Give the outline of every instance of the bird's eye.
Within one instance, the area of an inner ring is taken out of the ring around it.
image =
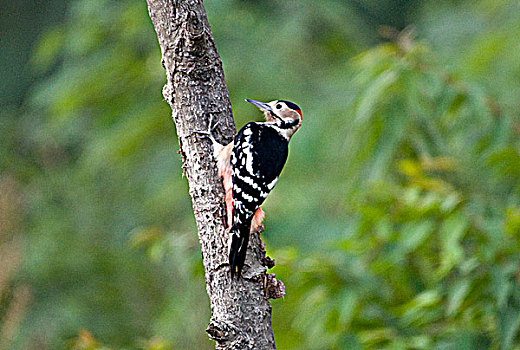
[[[277,104],[275,107],[277,108],[275,109],[281,109],[282,107],[282,105],[281,104]]]

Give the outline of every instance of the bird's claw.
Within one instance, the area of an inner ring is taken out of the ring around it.
[[[206,131],[190,129],[190,133],[194,133],[197,134],[211,138],[213,138],[212,132],[215,127],[220,123],[220,120],[216,122],[216,123],[212,125],[213,120],[213,116],[211,114],[208,125],[208,129]]]
[[[190,129],[190,133],[193,133],[205,136],[210,136],[210,132],[206,131],[205,131]]]

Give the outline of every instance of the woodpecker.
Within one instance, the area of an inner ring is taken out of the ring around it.
[[[295,104],[285,100],[275,100],[268,103],[247,99],[245,100],[254,105],[264,112],[266,122],[250,122],[241,128],[230,144],[223,145],[216,141],[211,133],[211,120],[208,132],[194,131],[209,137],[213,143],[215,157],[217,161],[218,174],[222,179],[225,192],[225,198],[230,241],[229,248],[229,262],[232,280],[235,276],[239,278],[244,265],[250,232],[257,230],[261,225],[265,216],[261,208],[262,203],[276,184],[287,159],[289,141],[302,124],[302,110]]]

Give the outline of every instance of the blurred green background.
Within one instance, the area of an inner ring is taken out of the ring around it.
[[[303,0],[297,1],[205,0],[205,5],[224,67],[237,127],[262,116],[242,99],[270,100],[280,98],[296,102],[304,110],[304,125],[292,140],[289,161],[277,186],[264,205],[267,217],[264,239],[277,265],[272,271],[287,284],[286,298],[273,301],[273,326],[278,349],[520,349],[520,2],[501,0],[434,1],[404,0]],[[213,349],[204,331],[210,318],[196,231],[170,110],[160,94],[165,78],[155,34],[143,0],[20,0],[0,3],[0,76],[0,349]]]

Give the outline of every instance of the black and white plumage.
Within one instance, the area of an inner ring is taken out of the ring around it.
[[[233,150],[231,154],[233,206],[233,225],[230,231],[231,240],[229,261],[231,266],[231,273],[240,276],[245,259],[252,217],[263,203],[270,191],[274,188],[288,156],[288,140],[278,133],[272,125],[265,123],[247,123],[235,137]]]
[[[216,142],[210,133],[202,133],[208,135],[213,142],[219,173],[222,178],[226,194],[227,222],[230,229],[229,263],[232,279],[235,275],[239,278],[245,261],[250,232],[258,229],[264,216],[261,206],[267,196],[276,184],[287,159],[289,141],[292,136],[299,128],[302,122],[302,112],[296,104],[283,100],[277,100],[267,103],[246,99],[265,113],[266,122],[251,122],[246,124],[236,135],[231,143],[225,146]]]
[[[234,146],[231,154],[233,203],[234,203],[233,220],[234,224],[241,224],[250,216],[255,213],[275,185],[286,161],[288,153],[288,141],[282,136],[270,125],[266,123],[256,123],[250,122],[244,126],[234,138]]]

